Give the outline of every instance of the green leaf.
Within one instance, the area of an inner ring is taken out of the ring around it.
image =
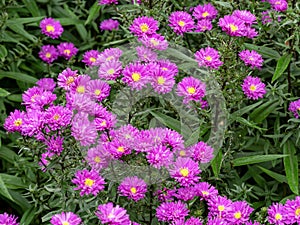
[[[0,97],[5,97],[9,95],[10,95],[10,93],[4,89],[0,88]]]
[[[1,176],[0,177],[0,195],[1,195],[14,202],[14,200],[10,194]]]
[[[285,54],[287,55],[283,55],[277,62],[277,63],[276,67],[275,72],[272,78],[272,82],[273,82],[279,78],[281,77],[281,76],[288,66],[291,60],[292,56],[292,54]]]
[[[287,181],[286,177],[282,175],[267,169],[259,166],[256,166],[260,169],[265,173],[276,180],[281,183],[287,183]]]
[[[268,130],[264,128],[262,128],[256,125],[252,122],[242,117],[236,117],[236,121],[249,127],[250,127],[260,130]]]
[[[288,140],[283,146],[283,153],[288,155],[288,157],[284,158],[283,163],[284,161],[284,166],[288,183],[291,190],[291,191],[297,195],[299,195],[299,189],[298,187],[299,183],[298,158],[297,160],[296,150],[295,146],[292,141]]]
[[[4,146],[1,146],[0,151],[0,158],[3,159],[12,164],[14,163],[16,157],[18,157],[18,156],[15,152],[8,148]]]
[[[97,14],[100,10],[101,9],[101,5],[99,5],[97,1],[96,1],[92,7],[91,7],[89,11],[89,15],[84,25],[86,25],[90,23],[97,15]]]
[[[263,46],[257,46],[252,44],[246,43],[243,45],[248,49],[257,51],[259,53],[266,58],[269,58],[278,60],[280,58],[280,54],[276,51],[271,48],[270,48]]]
[[[258,163],[270,161],[281,158],[286,157],[289,155],[284,155],[274,154],[272,155],[258,155],[243,157],[234,159],[233,162],[234,166],[240,166],[245,165]]]
[[[82,24],[85,22],[78,19],[72,18],[57,18],[57,20],[59,20],[62,26],[65,26],[77,24]]]
[[[28,185],[24,183],[20,177],[13,176],[8,174],[0,173],[0,177],[3,181],[5,183],[6,187],[10,189],[14,189],[27,188],[28,186]]]
[[[16,33],[19,34],[25,38],[31,41],[32,42],[36,43],[39,40],[36,37],[30,34],[26,31],[25,30],[23,25],[22,24],[18,24],[11,22],[8,20],[7,22],[7,26]]]
[[[36,1],[28,0],[22,0],[23,3],[32,15],[33,17],[37,17],[40,16],[40,12],[38,7],[36,3]]]
[[[13,94],[8,96],[7,95],[7,99],[11,101],[18,102],[22,102],[22,94]]]
[[[218,154],[216,156],[213,160],[211,164],[212,170],[213,170],[214,176],[218,178],[220,173],[222,161],[223,155],[222,150],[219,150]]]
[[[258,101],[260,102],[257,102],[251,105],[245,107],[236,111],[230,115],[229,122],[230,123],[234,122],[238,116],[242,116],[243,114],[247,113],[256,108],[263,103],[261,102],[263,101]]]
[[[31,207],[27,210],[26,210],[21,219],[20,224],[25,225],[30,225],[35,216],[36,210],[34,206]]]
[[[12,72],[0,71],[0,79],[1,79],[5,77],[21,81],[34,84],[39,80],[37,79],[36,78],[23,73],[17,72]]]
[[[270,113],[274,112],[274,110],[278,105],[279,104],[278,101],[274,100],[273,100],[265,103],[260,106],[249,115],[250,119],[257,123],[261,123]]]
[[[39,16],[41,17],[37,17],[21,18],[17,18],[11,19],[9,20],[9,24],[24,24],[28,23],[37,22],[43,19],[45,17],[43,16]]]
[[[7,55],[8,53],[6,47],[4,45],[0,45],[0,59],[4,59]]]

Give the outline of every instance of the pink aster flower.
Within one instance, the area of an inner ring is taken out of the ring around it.
[[[95,64],[97,65],[101,65],[103,63],[110,61],[118,61],[119,59],[122,55],[123,51],[121,49],[117,48],[108,48],[110,49],[106,49],[98,55],[98,57]]]
[[[162,35],[158,34],[154,33],[156,34],[150,35],[152,36],[143,35],[141,39],[140,40],[145,46],[150,48],[153,49],[162,50],[166,50],[168,47],[168,43]]]
[[[196,191],[195,191],[194,187],[183,187],[178,189],[177,188],[177,193],[173,196],[180,200],[185,201],[189,201],[193,199],[196,195]]]
[[[233,36],[244,36],[245,24],[243,23],[245,22],[240,19],[234,16],[230,15],[227,15],[222,18],[220,18],[218,24],[222,29],[222,31],[226,32],[228,35]]]
[[[62,129],[60,128],[65,127],[70,124],[72,115],[73,114],[72,111],[65,107],[61,106],[51,106],[46,110],[45,117],[45,121],[49,129],[54,131],[57,130]]]
[[[199,101],[205,96],[206,90],[206,86],[204,83],[197,79],[193,77],[184,77],[181,82],[178,83],[177,88],[177,94],[184,97],[184,103],[186,104],[190,101]]]
[[[127,147],[121,142],[117,139],[115,139],[110,142],[107,142],[103,143],[103,148],[108,152],[116,159],[118,159],[125,155],[129,155],[131,153],[131,149]]]
[[[179,150],[184,149],[184,143],[183,136],[177,132],[173,130],[169,129],[165,129],[165,136],[162,142],[162,144],[172,149],[172,151],[176,151]]]
[[[59,54],[56,48],[54,47],[56,46],[50,45],[45,45],[43,46],[42,46],[40,51],[39,53],[39,57],[45,62],[49,64],[50,64],[55,60],[57,59]]]
[[[42,95],[44,91],[43,89],[36,86],[30,88],[23,93],[22,96],[22,100],[23,100],[22,104],[26,106],[27,110],[29,108],[36,109],[40,109],[40,106],[37,105],[37,98],[38,98]]]
[[[57,47],[59,54],[59,55],[63,57],[67,60],[71,59],[71,57],[76,55],[78,51],[78,50],[73,43],[72,43],[62,42],[64,43],[60,43]]]
[[[102,63],[98,70],[98,74],[99,78],[106,80],[115,80],[121,75],[122,69],[122,64],[120,61],[116,60],[111,60],[104,63]]]
[[[123,76],[122,81],[132,88],[133,89],[140,90],[145,86],[149,79],[148,74],[148,70],[147,66],[144,65],[139,63],[130,63],[124,68],[123,72]]]
[[[208,3],[203,5],[199,5],[195,7],[194,6],[193,12],[193,16],[198,20],[202,20],[204,19],[211,20],[217,17],[218,12],[214,6],[210,3]]]
[[[288,199],[284,207],[287,215],[287,219],[286,220],[287,224],[300,224],[300,196],[295,196],[297,197],[293,200]]]
[[[213,157],[213,155],[214,149],[204,142],[202,141],[201,141],[196,144],[190,147],[192,152],[193,152],[193,156],[192,156],[195,161],[202,163],[206,163],[210,162]]]
[[[64,147],[63,149],[63,144],[64,138],[59,136],[52,136],[48,139],[50,140],[46,140],[45,143],[47,146],[47,151],[48,151],[57,155],[61,155],[59,154],[63,151]]]
[[[174,30],[175,33],[179,35],[183,35],[185,32],[189,32],[193,30],[194,28],[194,22],[191,15],[186,12],[182,11],[176,11],[171,14],[169,18],[169,23],[170,27]]]
[[[87,90],[87,86],[91,79],[92,78],[88,75],[79,75],[75,81],[70,85],[70,93],[84,94],[87,93],[86,88]]]
[[[6,131],[11,132],[16,132],[14,131],[21,132],[22,130],[22,126],[24,122],[25,121],[23,121],[26,114],[25,113],[18,110],[14,110],[16,111],[10,113],[10,115],[6,118],[3,126]]]
[[[253,15],[250,11],[246,10],[235,10],[234,12],[233,10],[232,16],[233,16],[241,20],[246,24],[244,25],[250,26],[254,23],[256,23],[256,19],[255,15]]]
[[[17,217],[13,215],[7,214],[6,212],[2,214],[0,214],[0,224],[3,225],[1,224],[6,225],[6,224],[9,225],[19,225],[19,223],[17,221]]]
[[[86,160],[93,170],[99,171],[103,168],[106,168],[109,164],[110,160],[112,159],[109,153],[104,149],[102,144],[98,144],[97,146],[89,149],[87,153]]]
[[[35,83],[39,86],[37,87],[44,89],[46,91],[48,91],[53,92],[55,88],[56,84],[54,80],[51,78],[43,78],[39,80]]]
[[[94,109],[97,103],[92,100],[89,94],[85,93],[84,94],[74,93],[66,93],[66,98],[67,102],[66,107],[67,108],[71,110],[76,110],[79,112],[83,112],[94,115],[93,114],[94,112]]]
[[[29,109],[23,119],[22,124],[22,129],[21,131],[22,135],[30,136],[31,137],[35,135],[39,135],[41,134],[45,124],[45,118],[44,120],[45,114],[45,113],[39,110],[33,110]]]
[[[180,201],[176,202],[165,202],[158,206],[158,207],[156,210],[156,217],[157,217],[159,221],[170,222],[172,222],[178,220],[183,219],[188,215],[189,211],[184,203]]]
[[[138,58],[138,61],[143,62],[151,62],[156,61],[158,56],[157,57],[157,53],[153,51],[149,48],[142,46],[138,46],[140,47],[136,47],[137,54]]]
[[[110,92],[110,85],[105,82],[98,79],[94,80],[90,80],[87,84],[87,92],[91,97],[91,99],[101,101],[108,97]]]
[[[133,149],[135,146],[136,137],[138,136],[139,132],[139,130],[135,127],[130,124],[128,124],[120,127],[119,129],[115,130],[115,135],[114,133],[115,138],[116,138],[120,141],[128,148],[129,148]]]
[[[114,4],[118,4],[118,0],[99,0],[98,4],[101,5],[107,5]]]
[[[189,158],[185,158],[179,157],[173,165],[170,165],[169,170],[171,177],[175,179],[177,181],[183,186],[189,186],[194,184],[197,183],[200,178],[199,174],[201,173],[198,163]]]
[[[268,209],[268,221],[269,223],[278,225],[282,225],[286,224],[287,218],[288,220],[287,216],[288,216],[286,212],[285,208],[282,204],[278,203],[273,203]]]
[[[295,118],[299,118],[300,112],[300,99],[296,100],[298,101],[294,101],[289,104],[289,106],[288,110],[292,112],[294,114]]]
[[[285,0],[269,0],[270,3],[272,7],[275,11],[286,11],[288,7],[288,2]]]
[[[78,76],[77,70],[74,71],[69,68],[67,68],[61,72],[58,76],[58,86],[64,88],[66,90],[70,90],[71,85],[74,83]]]
[[[46,172],[47,170],[47,165],[49,165],[50,161],[51,160],[52,160],[55,155],[54,153],[48,151],[44,153],[42,153],[39,164],[40,168],[43,172]]]
[[[59,38],[63,32],[64,31],[62,26],[61,25],[59,21],[52,18],[44,18],[40,23],[41,32],[47,36],[53,39]]]
[[[103,204],[98,206],[98,211],[95,212],[96,215],[103,224],[118,225],[131,225],[131,222],[128,215],[126,210],[118,205],[117,204],[114,208],[113,203],[109,202],[105,204]]]
[[[198,62],[199,67],[205,66],[213,69],[217,69],[221,66],[224,64],[222,63],[224,62],[220,61],[220,56],[218,52],[218,51],[213,48],[209,47],[207,47],[201,49],[195,53],[195,57],[197,62]]]
[[[100,52],[96,50],[90,50],[88,51],[87,51],[84,53],[82,62],[86,64],[88,66],[93,66],[97,65],[95,63],[97,59],[100,54]]]
[[[105,183],[104,179],[100,176],[98,172],[94,170],[89,171],[86,169],[82,170],[78,170],[75,174],[75,178],[71,182],[78,186],[73,190],[80,190],[80,196],[92,194],[95,196],[101,191],[105,188]]]
[[[263,98],[263,95],[267,93],[266,92],[265,84],[261,82],[260,78],[256,77],[247,76],[244,80],[243,84],[242,85],[242,89],[247,98],[251,99],[256,100],[259,98]]]
[[[61,212],[63,213],[53,215],[51,218],[50,223],[53,225],[80,225],[81,223],[81,218],[72,212]]]
[[[168,166],[171,164],[173,158],[173,154],[170,150],[170,149],[162,145],[157,145],[159,146],[155,146],[147,152],[147,157],[146,155],[147,160],[151,166],[152,166],[159,169],[163,166],[167,167]]]
[[[209,184],[210,183],[204,182],[198,182],[194,187],[196,194],[196,195],[201,197],[201,199],[208,200],[218,195],[218,190],[214,187]]]
[[[118,188],[118,190],[121,196],[125,196],[129,198],[129,199],[133,199],[135,201],[139,201],[139,200],[144,198],[147,191],[147,186],[144,180],[141,179],[136,176],[132,177],[126,177],[121,183]]]
[[[249,65],[252,69],[257,68],[261,69],[264,60],[260,54],[253,50],[252,51],[246,50],[244,50],[239,53],[240,60],[241,59],[248,67]]]
[[[225,197],[217,195],[209,199],[208,204],[209,213],[209,217],[213,218],[215,217],[220,218],[224,218],[225,216],[231,208],[232,203],[233,202],[226,197]]]
[[[174,76],[176,76],[178,73],[178,68],[176,64],[174,63],[173,63],[167,59],[161,59],[157,60],[157,62],[161,69],[167,71],[173,75]]]
[[[201,20],[199,20],[197,24],[196,23],[195,32],[203,32],[212,30],[213,26],[211,20],[205,19]]]
[[[175,83],[175,80],[173,75],[169,72],[165,70],[162,70],[158,65],[158,68],[150,68],[153,70],[150,76],[149,75],[149,80],[153,88],[156,92],[161,94],[165,94],[171,91],[172,90]]]
[[[156,196],[157,196],[159,201],[162,202],[166,202],[171,200],[175,200],[173,198],[176,193],[176,189],[172,189],[164,188],[162,190],[158,190],[153,194]]]
[[[94,119],[95,125],[97,130],[102,131],[112,129],[115,125],[117,121],[116,120],[116,115],[108,111],[104,111],[101,115],[96,112],[95,116],[97,117]]]
[[[230,223],[235,224],[243,224],[248,221],[249,221],[250,217],[250,215],[253,211],[254,209],[249,206],[247,202],[243,201],[236,201],[231,205],[231,209],[228,212],[228,216],[227,214],[226,218]]]
[[[116,20],[110,19],[106,19],[108,20],[103,20],[100,24],[99,28],[103,31],[106,30],[110,31],[114,30],[118,30],[119,24],[120,23]]]
[[[145,16],[141,17],[135,18],[129,29],[133,34],[139,37],[141,37],[144,35],[151,35],[155,33],[159,29],[158,26],[158,21],[157,21],[151,17],[148,17]]]

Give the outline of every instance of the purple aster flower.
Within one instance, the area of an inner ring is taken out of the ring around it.
[[[165,94],[171,91],[172,90],[175,83],[175,80],[173,74],[166,70],[162,70],[161,67],[157,66],[156,67],[156,68],[153,66],[150,67],[149,65],[149,70],[152,69],[152,72],[150,76],[149,77],[150,82],[153,88],[156,92],[161,94]]]
[[[47,36],[53,39],[59,38],[63,32],[64,30],[59,21],[52,18],[44,18],[40,23],[41,32]]]
[[[211,20],[205,19],[201,20],[199,20],[195,28],[195,32],[203,32],[212,30],[213,26]]]
[[[167,59],[159,59],[161,60],[157,60],[158,65],[160,66],[162,70],[168,71],[170,73],[174,76],[176,76],[178,73],[178,68],[176,64],[174,63],[173,63]]]
[[[41,107],[37,105],[37,98],[38,98],[43,94],[44,90],[42,88],[35,86],[31,88],[30,88],[23,93],[22,96],[22,100],[23,100],[22,104],[26,106],[27,110],[28,108],[35,109],[40,109]]]
[[[175,151],[175,155],[178,157],[187,157],[192,158],[192,153],[190,148],[182,148],[180,149],[179,149]]]
[[[67,102],[66,107],[67,108],[71,110],[76,110],[79,112],[85,112],[93,115],[94,111],[95,106],[96,108],[97,103],[96,103],[89,97],[91,96],[87,94],[71,93],[66,93],[66,98]]]
[[[53,92],[55,88],[56,84],[54,80],[51,78],[43,78],[39,80],[35,83],[39,86],[37,87],[44,89],[42,90]]]
[[[70,89],[71,93],[73,93],[82,94],[87,93],[86,88],[91,79],[91,77],[87,75],[79,75],[75,81],[71,84]]]
[[[131,222],[128,215],[126,210],[118,205],[117,204],[115,208],[113,205],[113,203],[109,202],[105,204],[103,204],[98,206],[98,211],[95,212],[96,215],[103,224],[118,225],[131,225]]]
[[[200,178],[199,174],[201,173],[198,163],[189,158],[184,158],[180,157],[176,159],[176,162],[171,165],[170,164],[169,170],[171,177],[175,179],[177,181],[183,186],[189,186],[194,184],[198,182]]]
[[[213,69],[217,69],[224,64],[222,63],[224,62],[220,61],[220,56],[217,50],[213,48],[209,47],[207,47],[201,49],[195,53],[195,57],[197,62],[198,62],[199,67],[205,66]]]
[[[150,35],[152,36],[143,35],[141,39],[140,40],[145,46],[150,48],[153,49],[162,50],[166,50],[168,47],[168,43],[162,35],[158,34],[154,33],[156,34]]]
[[[6,212],[2,214],[0,214],[0,224],[3,225],[1,224],[6,225],[6,224],[9,225],[19,225],[19,223],[17,221],[17,217],[13,215],[7,214]]]
[[[136,49],[138,57],[138,61],[143,62],[152,62],[157,60],[157,53],[153,51],[149,48],[142,46],[138,46],[140,47],[136,47]]]
[[[178,83],[177,88],[177,95],[185,97],[184,98],[184,103],[186,104],[190,101],[200,101],[200,99],[204,97],[206,92],[206,86],[204,83],[197,79],[193,77],[184,77],[181,82]]]
[[[222,31],[226,32],[228,35],[233,36],[244,36],[245,24],[243,23],[245,22],[235,16],[227,15],[223,17],[225,18],[220,18],[218,24],[222,29]]]
[[[267,24],[272,22],[273,20],[270,16],[270,11],[263,11],[262,14],[262,24]]]
[[[123,53],[121,49],[117,48],[108,48],[110,49],[106,49],[102,52],[101,52],[96,61],[96,65],[101,65],[103,63],[110,61],[118,61],[122,54]]]
[[[241,59],[248,67],[249,65],[252,69],[256,68],[260,69],[262,66],[264,60],[263,59],[261,55],[254,50],[250,51],[248,50],[244,50],[239,53],[240,60]]]
[[[131,149],[127,148],[123,143],[116,139],[115,139],[110,142],[103,143],[104,150],[105,150],[111,154],[115,159],[118,159],[125,155],[129,155],[131,153]]]
[[[6,118],[3,126],[6,131],[11,132],[16,132],[14,131],[21,132],[22,130],[22,126],[24,122],[24,117],[26,116],[25,112],[22,112],[18,110],[13,111],[15,112],[10,112],[10,115]]]
[[[211,20],[217,17],[218,12],[214,6],[210,3],[208,3],[203,5],[199,5],[195,7],[194,6],[193,12],[193,16],[198,20],[202,20],[204,19]]]
[[[86,64],[88,66],[94,66],[97,64],[95,64],[97,59],[100,54],[100,52],[96,50],[90,50],[88,51],[87,51],[84,53],[82,62]]]
[[[285,0],[269,0],[270,3],[272,7],[275,11],[281,11],[279,12],[286,11],[288,7],[288,2]]]
[[[152,146],[154,147],[150,150],[148,152],[146,157],[150,165],[154,167],[159,169],[163,166],[167,167],[168,166],[171,164],[173,158],[173,154],[170,150],[170,149],[162,145],[157,145],[159,146]]]
[[[57,130],[62,129],[60,128],[65,127],[70,124],[72,115],[73,114],[72,111],[65,107],[61,106],[51,106],[46,110],[45,117],[45,122],[50,129],[54,131]]]
[[[133,199],[135,201],[139,201],[139,200],[144,198],[147,191],[147,186],[144,180],[141,179],[136,176],[132,177],[126,177],[121,183],[118,188],[118,190],[121,196],[125,196],[129,198],[129,199]]]
[[[101,101],[108,97],[110,93],[110,85],[105,82],[98,79],[94,80],[90,80],[87,84],[87,92],[91,97],[91,99]]]
[[[289,105],[289,106],[288,110],[292,112],[294,114],[295,118],[299,118],[300,112],[300,98],[299,100],[291,102]]]
[[[231,208],[228,212],[228,214],[226,217],[227,220],[232,224],[243,224],[248,221],[249,221],[250,217],[250,215],[253,211],[254,209],[249,206],[247,202],[243,201],[237,201],[232,203]]]
[[[89,149],[87,153],[86,160],[93,170],[99,171],[103,168],[105,168],[108,166],[111,159],[111,157],[109,153],[104,149],[102,144],[98,144],[97,146]]]
[[[88,146],[94,143],[95,143],[96,139],[98,135],[95,124],[94,122],[90,122],[88,118],[88,114],[83,112],[78,112],[74,117],[72,121],[72,125],[71,129],[72,135],[75,139],[75,140],[79,141],[82,146]]]
[[[80,225],[81,223],[81,218],[72,212],[61,212],[63,213],[53,215],[51,218],[50,223],[53,225]]]
[[[94,170],[89,171],[86,169],[82,170],[78,170],[75,174],[75,178],[71,182],[78,186],[73,190],[80,190],[80,196],[92,194],[95,196],[101,191],[105,188],[105,183],[104,179],[100,176],[98,172]]]
[[[209,216],[210,217],[224,218],[225,216],[231,208],[232,202],[231,200],[227,199],[227,197],[220,196],[216,195],[218,196],[212,196],[214,197],[210,198],[208,202]]]
[[[235,10],[234,12],[233,10],[232,16],[233,16],[241,20],[246,24],[244,25],[250,26],[254,23],[256,23],[256,19],[255,15],[253,15],[250,11],[246,10]]]
[[[58,86],[64,88],[66,90],[70,90],[71,85],[74,83],[78,76],[77,70],[74,71],[69,68],[68,68],[64,70],[58,75]]]
[[[98,4],[101,5],[107,5],[114,4],[118,4],[118,0],[99,0]]]
[[[259,36],[258,35],[257,31],[255,29],[248,26],[246,26],[244,32],[244,36],[249,38],[252,39],[255,37]]]
[[[287,224],[300,224],[300,196],[295,196],[297,197],[293,200],[288,199],[284,207],[285,209],[285,213],[287,214],[287,218],[286,220]]]
[[[138,63],[130,63],[124,68],[123,72],[123,76],[122,81],[132,88],[133,89],[140,90],[145,86],[149,79],[148,74],[148,67],[142,64]]]
[[[156,217],[157,217],[159,221],[170,222],[178,220],[183,219],[188,215],[189,211],[184,203],[180,201],[176,202],[165,202],[160,205],[156,210]]]
[[[78,51],[78,50],[73,43],[72,43],[62,42],[64,43],[60,43],[57,47],[59,54],[59,55],[63,57],[67,60],[71,59],[71,57],[76,55]]]
[[[286,223],[288,214],[286,212],[285,208],[282,204],[278,203],[273,203],[268,209],[268,222],[272,224],[281,225],[287,224]]]
[[[116,20],[110,19],[106,19],[108,20],[103,20],[100,24],[99,28],[103,31],[106,30],[110,31],[114,30],[118,30],[119,22]]]
[[[247,76],[244,80],[243,84],[242,85],[242,89],[247,98],[251,99],[256,100],[259,98],[263,98],[263,95],[266,94],[265,84],[261,82],[260,78],[256,77]]]
[[[173,200],[173,198],[176,193],[176,189],[171,189],[163,188],[163,190],[158,190],[153,194],[156,196],[157,196],[159,201],[162,202],[166,202],[172,200]]]
[[[22,135],[26,135],[32,137],[32,136],[41,134],[44,127],[45,121],[45,113],[39,110],[33,110],[29,109],[23,119],[22,124],[22,129],[21,131]]]
[[[184,220],[184,219],[177,220],[171,223],[171,225],[203,225],[200,219],[199,218],[191,217],[185,221]]]
[[[165,138],[163,140],[162,144],[168,146],[166,147],[170,147],[173,151],[175,151],[179,150],[184,149],[184,141],[182,135],[175,131],[170,129],[165,129]]]
[[[96,118],[94,119],[95,125],[97,130],[102,131],[110,129],[112,129],[115,125],[117,121],[116,120],[116,116],[112,113],[108,111],[107,111],[100,115],[97,115],[96,113]]]
[[[176,11],[171,14],[169,18],[169,23],[170,27],[174,30],[175,33],[179,35],[183,35],[185,32],[189,32],[193,30],[194,28],[194,22],[191,15],[186,12],[182,11]]]
[[[196,194],[196,195],[201,197],[201,199],[208,200],[218,195],[218,190],[214,187],[209,184],[210,183],[204,182],[199,182],[201,183],[197,183],[194,187]]]
[[[56,46],[50,45],[45,45],[43,46],[42,46],[40,51],[39,53],[39,57],[45,62],[49,64],[50,64],[55,60],[57,59],[59,54],[56,48],[54,47]]]
[[[248,221],[250,222],[246,222],[245,225],[261,225],[259,222],[255,221],[251,222],[253,221]]]
[[[207,224],[205,225],[232,225],[232,224],[227,222],[227,221],[222,218],[208,218]]]
[[[120,141],[128,148],[134,149],[133,148],[135,147],[136,138],[138,135],[139,134],[139,130],[135,127],[130,124],[129,124],[121,126],[118,130],[115,130],[115,138],[116,138]]]
[[[102,63],[98,70],[98,74],[99,78],[106,80],[115,80],[121,75],[122,69],[122,64],[120,61],[116,60],[111,60],[104,63]]]
[[[192,156],[195,161],[202,163],[206,163],[210,162],[213,157],[213,155],[214,149],[204,142],[201,141],[196,144],[190,147],[192,152],[193,152],[193,156]]]
[[[189,201],[193,199],[196,195],[196,191],[195,191],[194,187],[185,187],[177,189],[177,193],[173,195],[175,196],[174,197],[178,198],[177,199],[185,201]]]
[[[45,143],[47,146],[47,151],[54,153],[57,155],[61,155],[60,154],[63,150],[63,144],[64,138],[59,136],[51,136],[50,139],[45,141]]]
[[[151,17],[148,17],[145,16],[141,17],[135,18],[129,29],[133,34],[139,37],[141,37],[144,35],[151,35],[155,33],[159,29],[158,26],[158,21],[157,21]]]

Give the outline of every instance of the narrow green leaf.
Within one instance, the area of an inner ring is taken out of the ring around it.
[[[268,130],[264,128],[262,128],[256,125],[252,122],[242,117],[236,117],[236,121],[247,126],[260,130]]]
[[[21,219],[20,224],[25,225],[30,225],[35,216],[35,214],[36,210],[34,206],[31,207],[27,210],[26,210]]]
[[[177,120],[171,117],[166,115],[159,112],[149,111],[155,118],[163,124],[171,129],[172,129],[180,133],[181,131],[181,125],[180,121]]]
[[[283,146],[283,153],[288,155],[288,157],[284,158],[284,166],[288,183],[291,190],[291,191],[297,195],[299,195],[299,190],[298,185],[299,187],[299,181],[298,160],[296,154],[295,156],[296,150],[295,146],[292,141],[288,140]]]
[[[0,59],[4,59],[7,55],[8,53],[6,47],[4,45],[0,45]]]
[[[14,202],[14,200],[10,194],[3,180],[2,179],[1,175],[0,177],[0,195],[1,195],[10,200]]]
[[[265,173],[276,180],[281,183],[287,183],[287,181],[286,177],[282,175],[267,169],[260,166],[256,166],[260,169]]]
[[[19,34],[25,38],[31,41],[32,42],[36,43],[37,42],[37,38],[34,36],[30,34],[26,31],[25,30],[23,25],[21,24],[11,23],[10,24],[8,20],[7,22],[7,26],[12,30],[18,34]]]
[[[23,3],[32,15],[33,17],[37,17],[40,16],[40,12],[38,7],[36,3],[36,1],[28,0],[22,0]]]
[[[17,18],[11,19],[9,20],[9,24],[23,24],[37,22],[43,19],[45,17],[43,16],[40,16],[38,17],[21,18]]]
[[[57,20],[59,20],[62,26],[65,26],[77,24],[82,24],[85,22],[78,19],[72,18],[57,18]]]
[[[28,185],[24,183],[20,177],[13,176],[8,174],[0,173],[0,176],[3,181],[5,184],[7,188],[12,189],[27,188],[28,186]]]
[[[97,1],[96,1],[92,7],[91,7],[89,11],[89,15],[84,25],[86,25],[90,23],[97,15],[101,8],[101,4],[100,6]]]
[[[277,101],[273,100],[274,101],[269,101],[263,104],[256,109],[249,115],[250,119],[257,123],[261,123],[270,113],[274,112],[274,110],[278,105],[279,103]]]
[[[261,54],[263,56],[267,58],[276,59],[276,60],[280,58],[280,54],[276,51],[271,48],[263,46],[257,46],[253,44],[245,43],[244,45],[247,49],[254,50]]]
[[[243,157],[234,159],[233,162],[234,166],[240,166],[245,165],[258,163],[270,161],[281,158],[286,157],[289,155],[284,155],[274,154],[272,155],[259,155]]]
[[[273,82],[279,78],[281,77],[281,76],[288,66],[291,60],[292,56],[292,54],[285,54],[287,55],[283,55],[277,62],[277,63],[276,67],[275,72],[272,78],[272,82]]]
[[[212,169],[214,174],[214,176],[218,178],[220,173],[222,160],[223,156],[222,150],[219,150],[218,154],[216,156],[213,160],[211,164]]]
[[[10,195],[13,197],[15,203],[21,207],[23,212],[27,211],[31,206],[31,205],[26,198],[22,196],[22,195],[19,191],[9,190]]]
[[[4,89],[0,88],[0,97],[5,97],[9,95],[10,95],[10,93]]]
[[[264,186],[266,182],[266,181],[260,174],[257,170],[258,170],[257,168],[250,166],[248,166],[248,169],[249,173],[251,176],[260,187],[264,187]]]
[[[23,73],[18,72],[14,72],[0,71],[0,79],[4,78],[5,77],[21,81],[30,83],[35,84],[38,80],[36,78]]]
[[[18,102],[22,102],[22,94],[13,94],[8,96],[7,95],[7,99],[11,101]]]
[[[3,159],[12,164],[14,163],[16,157],[18,157],[18,156],[15,152],[8,148],[4,146],[1,146],[0,151],[0,159]]]
[[[263,101],[258,101],[260,102],[257,102],[251,105],[249,105],[241,109],[234,112],[230,115],[229,121],[230,123],[234,121],[235,121],[236,117],[244,115],[246,113],[247,113],[256,108],[263,103],[261,102]]]

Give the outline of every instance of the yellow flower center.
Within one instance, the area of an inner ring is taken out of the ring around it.
[[[298,216],[300,215],[300,207],[298,207],[295,211],[295,215]]]
[[[280,1],[276,1],[275,3],[276,5],[280,5],[282,3]]]
[[[112,219],[116,216],[112,213],[110,213],[108,216],[109,219]]]
[[[107,122],[105,120],[101,122],[101,126],[106,126],[107,124]]]
[[[134,82],[135,80],[135,82],[140,80],[141,76],[140,73],[135,73],[137,72],[133,73],[132,74],[132,78]]]
[[[94,180],[87,178],[85,180],[85,185],[90,187],[94,184]]]
[[[56,114],[53,116],[53,119],[57,121],[60,117],[60,115]]]
[[[22,120],[23,119],[19,118],[15,120],[14,123],[15,126],[19,126],[22,125]]]
[[[154,39],[151,39],[150,42],[155,46],[157,46],[159,43],[160,42]]]
[[[209,195],[209,192],[205,191],[200,192],[204,195]]]
[[[48,52],[45,54],[46,58],[50,58],[51,57],[51,53]]]
[[[149,26],[148,25],[144,23],[145,24],[141,24],[140,27],[141,31],[143,32],[147,32],[149,30]]]
[[[65,49],[64,52],[64,54],[69,55],[70,55],[71,51],[69,49]]]
[[[114,59],[114,56],[110,56],[106,58],[106,61],[110,61],[110,60]]]
[[[178,24],[180,27],[184,27],[185,26],[185,22],[183,21],[179,21]]]
[[[164,71],[167,71],[169,69],[165,67],[162,67],[163,72]]]
[[[197,90],[193,87],[188,87],[187,92],[190,94],[194,94],[196,91]]]
[[[186,168],[182,168],[180,169],[180,173],[183,177],[187,177],[189,174],[189,170]]]
[[[161,76],[159,76],[157,80],[158,84],[161,85],[165,83],[165,78]]]
[[[46,31],[49,32],[54,32],[55,30],[53,26],[51,25],[47,25],[46,27]]]
[[[135,194],[137,191],[135,187],[133,187],[130,189],[131,193]]]
[[[218,207],[218,211],[222,212],[222,211],[226,210],[225,209],[224,205],[219,205]]]
[[[83,86],[78,86],[76,90],[78,94],[79,93],[84,93],[85,91],[85,87]]]
[[[234,32],[238,30],[238,27],[233,24],[230,24],[229,26],[232,32]]]
[[[106,72],[110,75],[114,74],[115,72],[116,71],[112,68],[110,69]]]
[[[254,59],[251,55],[249,58],[250,61],[253,61]]]
[[[101,90],[97,89],[94,91],[94,93],[97,97],[98,96],[101,94]]]
[[[96,58],[95,57],[91,57],[89,58],[90,62],[94,63],[96,60]]]
[[[66,221],[61,224],[63,225],[69,225],[69,222]]]
[[[234,213],[235,220],[236,219],[240,219],[241,217],[241,213],[239,212],[238,212]]]
[[[282,219],[282,215],[280,213],[276,213],[275,216],[276,221],[277,220],[281,220]]]
[[[96,163],[100,163],[101,161],[100,157],[98,156],[97,155],[94,159],[94,160]]]
[[[207,11],[203,13],[202,14],[203,17],[207,17],[209,14]]]
[[[256,90],[256,86],[254,85],[252,85],[248,88],[252,91],[255,91]]]
[[[74,82],[74,77],[68,77],[67,81],[66,82],[66,83],[68,86]]]
[[[117,148],[117,151],[120,152],[124,152],[125,150],[123,146],[121,146]]]
[[[35,102],[35,98],[36,98],[40,95],[36,94],[34,94],[31,98],[31,102]]]
[[[204,58],[208,61],[212,61],[212,57],[211,56],[207,56]]]
[[[186,154],[187,153],[183,150],[182,149],[179,153],[180,156],[185,156]]]

